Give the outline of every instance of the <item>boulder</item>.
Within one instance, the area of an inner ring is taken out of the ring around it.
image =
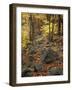
[[[48,75],[63,75],[63,68],[59,67],[50,67],[52,68],[48,69]]]
[[[35,64],[34,67],[34,71],[37,72],[42,71],[42,64]]]
[[[33,75],[31,71],[30,70],[26,70],[22,72],[22,77],[31,77]]]
[[[49,63],[57,59],[58,58],[58,54],[56,52],[49,48],[48,50],[43,50],[41,55],[41,59],[43,63]]]
[[[29,50],[30,55],[31,54],[35,54],[35,48],[33,47],[32,46]]]
[[[22,77],[25,77],[32,76],[32,72],[34,71],[34,65],[31,63],[26,63],[28,64],[24,64],[22,67]]]
[[[29,55],[29,59],[30,63],[33,63],[34,59],[35,58],[31,55],[30,57]]]

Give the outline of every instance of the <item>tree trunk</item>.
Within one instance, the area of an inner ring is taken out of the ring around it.
[[[60,27],[61,29],[60,20],[60,15],[58,15],[58,35],[60,35]]]
[[[49,30],[48,39],[50,42],[50,37],[51,39],[50,34],[50,15],[47,15],[47,21],[49,21]]]
[[[61,26],[62,24],[61,33],[63,36],[63,16],[61,16]]]
[[[38,19],[38,34],[40,34],[40,19]]]
[[[34,25],[31,13],[29,18],[30,26],[30,41],[34,42],[33,41],[34,37],[34,27],[33,23]]]
[[[52,35],[51,40],[53,40],[53,36],[54,30],[54,18],[55,16],[53,14],[52,19],[53,17],[52,22]]]

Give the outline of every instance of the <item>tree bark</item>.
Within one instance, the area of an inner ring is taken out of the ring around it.
[[[29,18],[30,26],[30,41],[34,42],[33,41],[34,37],[34,27],[33,23],[34,25],[31,13]]]
[[[47,21],[49,21],[49,30],[48,39],[50,42],[50,37],[51,39],[50,34],[50,15],[47,15]]]
[[[52,19],[53,17],[52,22],[52,35],[51,40],[53,40],[53,36],[54,30],[54,18],[55,16],[53,14]]]
[[[60,15],[58,15],[58,35],[60,35],[60,31],[61,27],[60,22]]]

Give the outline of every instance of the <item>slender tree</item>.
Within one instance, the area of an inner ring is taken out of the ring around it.
[[[49,30],[48,39],[50,42],[50,15],[46,15],[47,19],[47,20],[49,23]]]
[[[32,15],[31,13],[29,18],[30,28],[30,42],[31,40],[33,44],[34,32],[34,27],[33,23],[34,25]]]
[[[61,24],[60,23],[60,15],[58,15],[58,35],[60,35]]]
[[[52,15],[52,35],[51,40],[53,40],[54,28],[54,21],[55,15]]]
[[[61,29],[61,33],[63,36],[63,15],[61,15],[61,27],[62,25]]]
[[[40,35],[40,19],[38,17],[38,31]]]

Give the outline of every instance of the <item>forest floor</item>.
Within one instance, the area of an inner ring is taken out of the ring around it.
[[[54,37],[53,35],[53,40],[49,41],[45,38],[40,42],[37,44],[38,43],[33,44],[35,45],[31,47],[31,46],[29,46],[30,48],[25,49],[22,53],[22,77],[37,76],[42,76],[57,75],[62,75],[63,73],[63,36],[61,35],[55,35]]]

